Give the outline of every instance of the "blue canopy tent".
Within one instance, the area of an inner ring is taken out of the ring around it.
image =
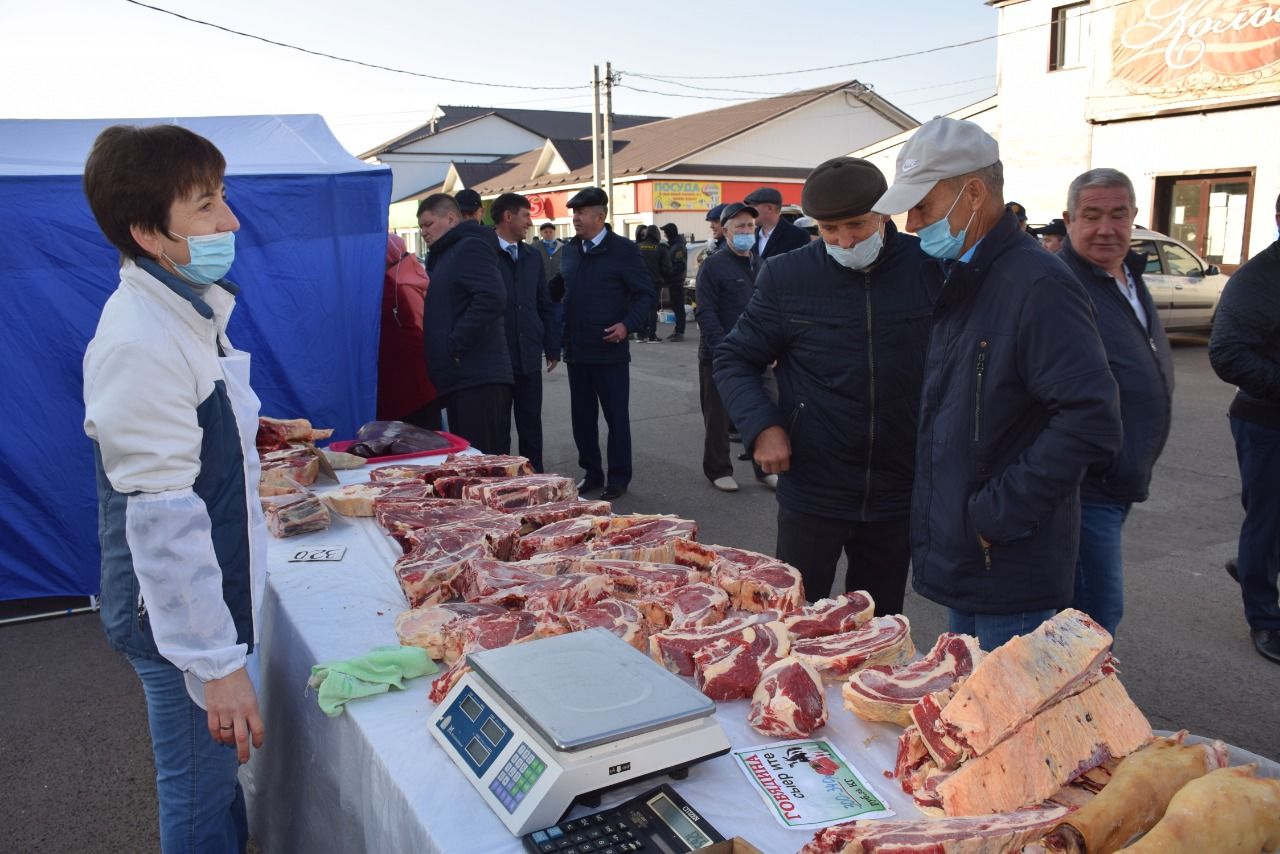
[[[307,418],[348,437],[374,414],[380,308],[391,172],[359,161],[342,148],[319,115],[112,120],[0,120],[0,287],[6,295],[0,319],[0,363],[4,371],[0,450],[0,601],[36,597],[96,595],[100,587],[92,445],[83,432],[82,359],[104,304],[118,284],[119,255],[97,228],[82,191],[82,167],[96,135],[108,125],[176,123],[210,139],[227,156],[227,200],[241,222],[235,261],[228,278],[242,287],[228,337],[253,356],[252,383],[266,415]]]

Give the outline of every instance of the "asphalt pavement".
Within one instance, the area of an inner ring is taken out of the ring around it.
[[[1155,474],[1150,501],[1134,507],[1125,530],[1126,612],[1115,647],[1125,686],[1156,728],[1189,730],[1280,760],[1280,668],[1260,657],[1251,646],[1236,584],[1224,573],[1223,562],[1233,554],[1242,514],[1234,452],[1225,413],[1233,393],[1210,370],[1204,339],[1183,338],[1175,345],[1176,387],[1173,431]],[[96,615],[87,614],[0,626],[0,763],[7,789],[0,798],[0,836],[6,850],[18,852],[157,851],[154,779],[141,687],[127,663],[107,647]],[[697,326],[691,323],[686,342],[632,345],[631,404],[635,475],[629,492],[614,505],[622,512],[665,512],[699,520],[701,540],[772,553],[776,532],[776,505],[772,491],[754,481],[749,462],[735,462],[741,491],[731,494],[716,492],[701,474],[702,431],[697,392]],[[546,378],[544,412],[547,470],[579,476],[569,422],[567,378],[562,365]],[[905,607],[917,646],[926,649],[947,624],[944,609],[908,591]],[[0,609],[0,618],[22,610],[28,603],[10,603]]]

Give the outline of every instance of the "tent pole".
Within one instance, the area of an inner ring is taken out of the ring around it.
[[[0,625],[11,624],[82,613],[95,612],[99,610],[98,600],[96,596],[88,596],[89,604],[83,607],[69,608],[37,614],[33,614],[10,618],[0,619]]]

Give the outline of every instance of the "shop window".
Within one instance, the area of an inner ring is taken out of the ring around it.
[[[1088,1],[1056,7],[1052,9],[1049,71],[1085,66],[1085,51],[1088,32],[1087,21]]]
[[[1217,265],[1229,274],[1248,257],[1248,237],[1253,178],[1251,170],[1198,175],[1161,177],[1156,180],[1155,228],[1168,234],[1189,246],[1209,264]]]

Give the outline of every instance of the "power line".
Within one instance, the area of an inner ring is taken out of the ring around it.
[[[496,88],[530,90],[582,90],[591,88],[590,83],[576,86],[540,86],[486,82],[461,79],[396,68],[349,58],[310,49],[237,30],[207,21],[194,18],[166,9],[134,0],[123,0],[127,3],[231,34],[311,55],[373,69],[438,81]]]

